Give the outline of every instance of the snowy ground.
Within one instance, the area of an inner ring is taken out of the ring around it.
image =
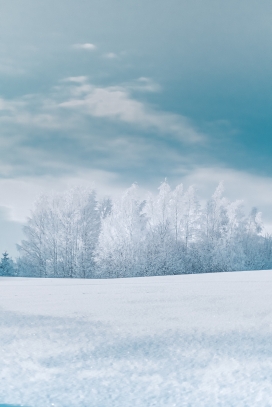
[[[246,407],[271,407],[272,401],[272,271],[256,271],[214,274],[105,280],[89,280],[0,278],[0,404],[21,405],[31,407],[147,407],[151,406],[162,407],[216,407],[221,406]]]

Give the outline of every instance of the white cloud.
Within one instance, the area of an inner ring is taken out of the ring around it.
[[[54,88],[50,95],[46,98],[42,95],[28,95],[12,100],[0,99],[0,108],[3,112],[0,119],[1,123],[8,123],[47,129],[62,129],[79,127],[85,122],[86,116],[90,116],[114,121],[118,124],[127,124],[138,131],[144,130],[163,136],[171,136],[179,141],[192,142],[204,141],[205,137],[186,117],[157,109],[144,102],[138,100],[130,93],[136,90],[142,92],[158,91],[158,85],[150,79],[142,77],[135,81],[117,86],[100,87],[89,84],[86,76],[67,77],[61,81],[62,84]]]
[[[114,52],[110,52],[104,55],[104,57],[108,59],[114,59],[118,58],[117,54],[113,53]]]
[[[1,58],[0,61],[0,73],[5,75],[14,76],[21,75],[25,74],[25,70],[20,66],[19,67],[17,62],[9,58]]]
[[[73,48],[77,49],[81,49],[91,51],[93,51],[97,49],[97,46],[91,43],[84,43],[82,44],[75,44],[74,43]]]
[[[7,112],[15,112],[19,110],[20,109],[24,108],[25,105],[26,107],[26,102],[21,99],[10,100],[2,98],[0,98],[0,111]]]
[[[145,91],[150,92],[157,92],[161,91],[161,87],[158,83],[154,82],[151,78],[144,77],[140,77],[137,81],[138,86],[137,90]]]
[[[151,78],[143,77],[141,77],[133,81],[122,83],[121,86],[128,91],[144,92],[148,92],[155,93],[160,92],[162,89],[160,85]]]
[[[81,84],[86,82],[88,79],[88,77],[86,76],[76,76],[74,77],[69,77],[64,79],[63,81],[66,82],[72,82]]]
[[[44,98],[40,95],[25,95],[25,96],[11,100],[0,98],[0,111],[2,112],[0,118],[0,123],[12,126],[15,125],[19,125],[25,127],[51,129],[63,129],[72,125],[73,118],[69,117],[63,120],[58,109],[56,100],[49,98]]]
[[[53,113],[48,112],[34,113],[25,109],[18,109],[12,111],[8,114],[4,115],[0,118],[0,122],[7,124],[9,123],[12,125],[18,125],[26,127],[33,127],[45,129],[62,129],[65,127],[69,127],[72,122],[67,119],[69,122],[62,122],[60,117]]]
[[[142,128],[147,130],[174,136],[183,141],[190,142],[200,141],[204,139],[204,135],[194,127],[186,117],[179,115],[157,110],[150,106],[133,98],[129,93],[129,87],[122,86],[98,87],[86,84],[71,89],[72,98],[59,104],[60,107],[72,109],[94,117],[107,118],[113,120],[130,124],[138,128]],[[142,77],[141,82],[144,82]]]

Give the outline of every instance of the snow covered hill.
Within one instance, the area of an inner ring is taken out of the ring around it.
[[[33,407],[163,407],[272,406],[272,271],[225,273],[105,280],[0,278],[0,403]]]

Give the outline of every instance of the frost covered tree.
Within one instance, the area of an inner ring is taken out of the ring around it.
[[[142,252],[145,239],[145,228],[146,220],[142,210],[145,203],[138,198],[138,187],[134,183],[121,197],[113,203],[110,213],[101,220],[101,231],[96,252],[96,258],[98,270],[98,275],[112,277],[124,277],[142,275]]]
[[[248,216],[245,214],[242,201],[229,202],[223,195],[224,191],[223,183],[220,183],[212,197],[207,203],[202,213],[202,220],[200,225],[201,235],[201,239],[198,245],[198,268],[199,272],[212,272],[236,270],[242,270],[257,267],[258,263],[257,258],[258,244],[265,239],[260,235],[262,229],[261,224],[261,215],[255,208]],[[249,267],[247,264],[252,254],[254,258]]]
[[[48,198],[42,195],[36,203],[36,207],[32,214],[32,216],[28,218],[27,224],[23,228],[26,239],[21,242],[17,247],[21,254],[20,265],[21,273],[41,277],[47,277],[47,271],[46,263],[47,255],[47,246],[46,230],[48,226],[48,214],[47,208],[49,205]]]
[[[156,195],[148,194],[144,211],[147,221],[147,234],[146,245],[144,253],[145,257],[145,275],[162,275],[167,274],[171,259],[171,251],[174,242],[172,236],[170,222],[170,195],[171,191],[170,187],[165,180],[159,187],[159,193]]]
[[[165,179],[158,189],[157,195],[149,193],[144,200],[140,195],[138,186],[134,184],[119,197],[113,200],[106,198],[98,202],[94,191],[81,188],[74,188],[64,193],[41,197],[24,228],[26,239],[18,246],[21,253],[18,263],[21,275],[28,275],[44,277],[72,277],[92,278],[141,276],[228,271],[270,268],[272,264],[272,240],[270,236],[263,236],[261,215],[254,207],[248,215],[244,212],[243,201],[230,201],[225,198],[223,183],[219,184],[211,198],[204,204],[200,204],[195,188],[191,186],[186,190],[181,183],[173,191]]]
[[[195,190],[192,186],[185,192],[181,183],[172,191],[168,183],[164,181],[159,188],[158,196],[149,194],[144,208],[144,212],[147,218],[147,240],[145,258],[146,256],[146,274],[150,275],[161,274],[176,274],[185,273],[191,269],[190,260],[190,252],[191,246],[196,243],[199,233],[200,206],[196,194]]]
[[[200,218],[201,214],[199,201],[194,187],[190,186],[184,194],[178,205],[179,218],[179,222],[178,226],[179,230],[177,242],[177,246],[178,252],[176,256],[181,259],[180,253],[183,253],[182,260],[175,264],[179,267],[176,267],[175,274],[179,274],[181,271],[185,273],[191,272],[193,267],[192,260],[194,260],[195,255],[194,250],[199,239],[200,227]],[[172,192],[172,201],[176,201],[176,190],[181,187],[179,186]],[[175,213],[171,215],[171,219],[176,219]]]
[[[224,188],[222,183],[220,183],[212,196],[208,201],[203,211],[201,228],[202,234],[202,239],[200,249],[201,264],[203,271],[216,271],[218,267],[222,272],[224,269],[224,262],[221,255],[224,250],[224,246],[226,242],[226,234],[228,227],[228,213],[227,209],[228,203],[225,197],[223,196]]]

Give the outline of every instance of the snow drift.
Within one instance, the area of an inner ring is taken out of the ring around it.
[[[270,406],[272,398],[272,322],[272,271],[267,271],[240,272],[122,279],[92,280],[68,279],[0,278],[0,375],[0,403],[37,407],[122,407],[225,406]]]

